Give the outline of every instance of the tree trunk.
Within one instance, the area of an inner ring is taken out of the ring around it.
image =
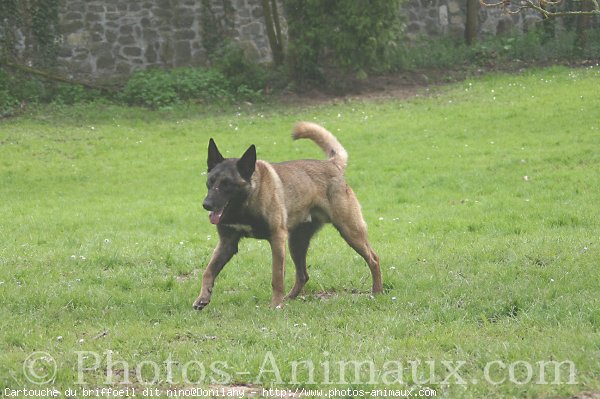
[[[586,49],[588,42],[588,30],[590,29],[591,21],[591,16],[587,15],[580,15],[577,17],[576,28],[576,32],[575,49],[580,52],[584,51]],[[591,0],[584,0],[581,4],[581,11],[589,11],[593,10],[593,4]]]
[[[280,33],[279,22],[279,16],[276,7],[272,10],[269,0],[262,0],[262,4],[264,15],[267,35],[272,53],[274,65],[281,65],[283,62],[283,50]],[[274,17],[276,18],[276,22],[274,22]]]
[[[467,0],[466,18],[465,29],[465,40],[468,45],[472,44],[476,41],[477,37],[478,25],[478,20],[479,0]]]

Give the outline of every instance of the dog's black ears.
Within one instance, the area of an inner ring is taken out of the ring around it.
[[[224,159],[222,155],[219,151],[213,139],[211,137],[209,141],[208,152],[208,156],[207,161],[208,169],[209,173],[217,164],[221,163]]]
[[[237,162],[237,168],[242,178],[249,182],[255,170],[256,162],[256,150],[255,145],[251,145]]]

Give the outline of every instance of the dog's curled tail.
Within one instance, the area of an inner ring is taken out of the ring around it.
[[[327,157],[337,166],[343,171],[344,171],[347,165],[348,155],[346,151],[333,134],[320,125],[310,122],[300,122],[295,125],[292,136],[294,140],[305,138],[311,139],[313,141],[322,149]]]

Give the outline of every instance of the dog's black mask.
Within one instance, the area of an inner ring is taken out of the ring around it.
[[[232,158],[225,159],[219,151],[212,137],[209,142],[207,163],[208,169],[207,187],[208,191],[207,195],[203,202],[203,206],[209,213],[209,219],[212,224],[219,224],[222,220],[229,204],[232,203],[243,202],[248,196],[251,185],[251,179],[256,167],[256,149],[253,144],[248,148],[240,159]]]

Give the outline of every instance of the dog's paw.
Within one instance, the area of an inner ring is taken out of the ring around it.
[[[211,302],[199,299],[198,299],[193,303],[193,307],[194,309],[199,311],[205,308],[205,307]]]
[[[284,305],[283,300],[273,300],[271,303],[270,307],[273,309],[278,310],[280,310],[284,308]]]

